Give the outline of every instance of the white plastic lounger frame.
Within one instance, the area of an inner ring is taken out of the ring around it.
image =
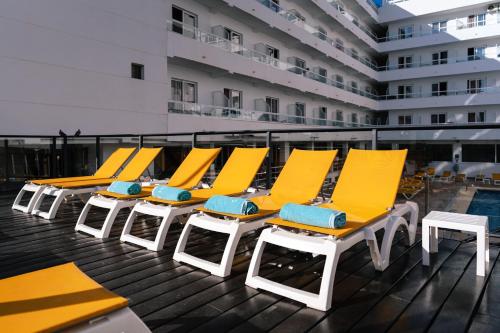
[[[133,199],[125,200],[118,200],[113,198],[109,198],[99,195],[93,195],[86,203],[79,217],[74,231],[80,231],[94,236],[97,238],[108,238],[111,231],[111,228],[115,220],[117,215],[121,209],[133,207],[138,201]],[[85,221],[92,206],[108,209],[109,211],[101,228],[98,229],[85,225]]]
[[[418,205],[412,201],[404,204],[397,204],[389,215],[362,228],[344,238],[336,238],[332,236],[312,236],[291,232],[276,226],[263,230],[260,236],[252,257],[245,284],[256,289],[261,289],[275,293],[303,303],[312,308],[325,311],[331,308],[334,280],[339,257],[345,251],[361,241],[366,240],[369,247],[374,266],[377,270],[382,271],[388,268],[393,238],[398,228],[404,226],[408,232],[410,245],[414,244],[418,218]],[[309,292],[272,281],[259,276],[259,271],[261,259],[266,243],[273,244],[295,250],[326,256],[325,264],[319,294]],[[379,229],[385,229],[381,249],[379,248],[375,234]],[[402,216],[410,213],[410,223]]]
[[[182,232],[173,255],[173,259],[179,262],[183,262],[208,271],[212,274],[217,276],[224,277],[230,275],[235,252],[241,236],[249,231],[256,230],[264,226],[264,220],[268,219],[270,216],[249,221],[240,221],[239,219],[217,218],[201,212],[196,214],[191,215]],[[184,252],[189,236],[193,226],[212,231],[221,233],[225,233],[229,235],[223,254],[222,258],[220,263],[211,262],[191,255]]]
[[[102,188],[100,187],[94,187],[71,189],[60,188],[51,186],[44,186],[43,190],[39,195],[34,204],[33,208],[31,212],[33,215],[37,215],[45,219],[53,219],[56,215],[59,208],[63,201],[69,196],[73,196],[78,195],[80,199],[84,202],[86,202],[89,194]],[[40,207],[44,200],[45,196],[54,196],[55,198],[49,210],[45,212],[40,210]]]
[[[86,322],[76,325],[61,331],[67,333],[78,333],[76,332],[89,333],[114,332],[126,332],[149,333],[151,332],[141,319],[128,307],[91,319]]]
[[[175,217],[190,213],[194,209],[203,205],[203,203],[197,205],[179,206],[180,207],[159,205],[143,201],[137,202],[128,217],[119,241],[132,243],[146,248],[153,251],[158,251],[162,249],[170,226]],[[143,214],[162,218],[162,220],[154,240],[149,240],[138,237],[131,234],[133,224],[139,214]]]
[[[13,209],[21,211],[25,213],[31,213],[34,207],[36,202],[46,187],[45,185],[38,185],[31,183],[26,183],[23,187],[19,192],[14,201],[12,208]],[[23,197],[26,192],[33,192],[33,194],[26,206],[21,205],[21,201]]]

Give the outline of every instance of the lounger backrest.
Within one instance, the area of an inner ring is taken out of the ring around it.
[[[128,159],[132,155],[136,148],[118,148],[112,153],[95,173],[94,176],[101,178],[110,178],[114,176],[120,168]]]
[[[338,150],[330,150],[318,151],[294,149],[290,155],[283,168],[270,191],[270,194],[283,202],[305,203],[316,198],[336,156]]]
[[[141,148],[139,151],[119,174],[117,179],[123,181],[132,181],[138,179],[148,167],[154,160],[159,153],[161,152],[162,148]]]
[[[185,158],[169,180],[168,185],[170,186],[188,189],[195,187],[201,180],[219,153],[222,148],[193,148]]]
[[[245,191],[250,186],[264,159],[268,152],[269,148],[235,148],[214,182],[212,187],[219,191],[223,191],[227,193],[240,193]]]
[[[401,177],[407,153],[407,150],[362,150],[350,149],[332,196],[333,203],[341,207],[367,207],[385,209],[389,209],[393,207]]]

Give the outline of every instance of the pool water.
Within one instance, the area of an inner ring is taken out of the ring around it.
[[[490,231],[500,230],[500,191],[477,190],[473,198],[467,211],[468,214],[479,215],[484,215],[488,216],[489,226]]]

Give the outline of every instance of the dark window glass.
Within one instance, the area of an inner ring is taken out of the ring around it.
[[[135,63],[132,63],[131,66],[131,77],[135,79],[145,80],[144,79],[144,65]]]
[[[495,144],[462,144],[462,162],[495,162]]]
[[[431,144],[425,146],[425,150],[426,158],[427,161],[452,161],[452,157],[453,153],[452,144]]]

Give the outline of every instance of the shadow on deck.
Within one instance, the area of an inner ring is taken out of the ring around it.
[[[466,331],[500,331],[500,283],[499,246],[492,239],[490,268],[485,278],[475,276],[475,243],[445,239],[441,240],[439,254],[433,256],[430,267],[421,267],[421,246],[419,241],[412,247],[405,247],[403,237],[397,237],[393,245],[391,264],[383,274],[374,270],[367,245],[362,242],[342,255],[336,276],[333,305],[330,311],[322,312],[306,308],[302,304],[265,292],[261,292],[245,286],[245,277],[258,232],[242,238],[235,259],[232,276],[225,278],[216,277],[188,265],[179,264],[171,259],[181,228],[179,222],[171,227],[164,250],[155,253],[118,241],[128,211],[117,219],[109,239],[101,240],[73,231],[82,204],[76,202],[66,205],[52,222],[11,210],[13,195],[0,195],[0,279],[66,262],[73,261],[88,275],[109,289],[129,299],[131,309],[136,312],[153,331],[223,331],[244,332],[250,331],[299,332],[303,331],[326,332],[363,331],[377,332]],[[311,291],[319,290],[323,262],[321,258],[268,246],[263,260],[261,272],[271,279]],[[193,232],[187,251],[214,261],[220,259],[224,237],[204,231]],[[157,225],[155,219],[135,224],[135,233],[144,237],[151,236]],[[88,219],[98,224],[103,218],[102,212],[92,211]]]

